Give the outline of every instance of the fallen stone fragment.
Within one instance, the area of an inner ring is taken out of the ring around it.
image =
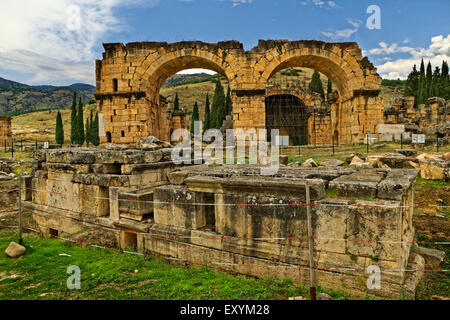
[[[293,301],[298,300],[305,300],[302,296],[299,296],[295,297],[289,297],[288,300],[295,300]]]
[[[329,295],[325,293],[319,293],[316,298],[318,299],[316,300],[333,300],[333,298]]]
[[[395,149],[395,153],[401,154],[407,157],[414,157],[418,155],[417,151],[414,149]]]
[[[307,159],[302,165],[302,167],[318,167],[317,163],[311,158],[309,159]]]
[[[157,150],[164,148],[171,148],[173,147],[170,143],[162,141],[153,136],[149,136],[146,138],[140,139],[135,145],[136,150],[137,149],[146,150],[152,151]]]
[[[8,247],[5,251],[5,254],[12,258],[16,258],[21,256],[25,253],[26,249],[24,246],[20,245],[15,242],[11,242]]]
[[[445,258],[445,252],[443,251],[427,248],[421,247],[417,247],[416,246],[415,251],[416,252],[424,258],[427,265],[430,265],[434,267],[439,267],[442,262]]]
[[[320,166],[327,167],[338,167],[343,165],[344,163],[345,162],[336,159],[332,160],[327,160],[320,163]]]

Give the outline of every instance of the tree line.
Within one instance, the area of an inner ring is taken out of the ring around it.
[[[96,146],[100,145],[99,132],[99,124],[98,113],[96,113],[94,118],[92,109],[90,112],[90,116],[86,118],[86,123],[84,124],[83,104],[80,97],[77,104],[77,95],[75,91],[71,108],[71,125],[70,140],[71,144],[81,146],[85,143],[87,147],[91,143]],[[61,113],[58,111],[56,120],[55,135],[56,144],[64,145],[64,131]]]
[[[416,105],[425,104],[427,103],[429,98],[434,97],[439,97],[450,101],[450,82],[448,64],[445,60],[442,63],[442,68],[436,66],[433,72],[431,62],[428,62],[426,70],[425,69],[425,65],[422,58],[420,69],[418,72],[416,65],[414,65],[413,70],[408,76],[403,94],[406,96],[414,96]]]
[[[212,100],[211,104],[208,92],[206,96],[205,107],[205,112],[203,122],[203,130],[205,131],[209,129],[220,129],[227,115],[231,115],[232,111],[231,91],[229,85],[226,96],[223,87],[221,83],[220,79],[214,81],[216,85],[214,94]],[[197,102],[195,102],[193,108],[191,119],[190,129],[191,133],[194,133],[194,125],[195,121],[200,121],[200,116]],[[179,110],[179,102],[178,93],[176,93],[174,104],[174,110]]]

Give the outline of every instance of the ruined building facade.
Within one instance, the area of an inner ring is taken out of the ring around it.
[[[11,142],[12,137],[11,122],[11,117],[4,116],[0,116],[0,146],[9,145]]]
[[[104,44],[105,51],[102,59],[96,62],[97,105],[100,116],[100,137],[102,143],[110,142],[122,144],[133,143],[144,137],[151,135],[169,141],[171,119],[167,117],[167,106],[159,93],[161,87],[170,76],[185,69],[198,68],[213,70],[224,76],[229,82],[233,107],[232,121],[234,129],[241,128],[270,129],[270,115],[266,111],[266,102],[270,95],[267,88],[269,79],[280,70],[293,67],[302,67],[314,69],[326,75],[333,83],[337,90],[337,95],[329,109],[329,114],[321,114],[313,120],[314,124],[307,127],[308,144],[330,144],[333,136],[336,144],[362,142],[368,130],[376,132],[378,124],[383,122],[383,107],[379,96],[381,79],[373,65],[362,55],[361,50],[356,43],[329,43],[317,41],[260,41],[258,46],[249,51],[245,51],[242,44],[235,41],[221,42],[214,44],[199,42],[181,42],[177,43],[145,42],[123,44],[115,43]]]

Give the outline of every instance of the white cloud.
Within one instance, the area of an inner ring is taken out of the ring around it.
[[[342,39],[346,39],[358,31],[361,24],[361,21],[357,20],[347,19],[347,22],[354,28],[349,28],[341,30],[337,30],[329,32],[321,32],[323,35],[333,40]]]
[[[250,3],[253,1],[251,0],[232,0],[233,6],[233,7],[238,6],[242,4]]]
[[[398,79],[396,78],[406,79],[408,74],[410,73],[414,64],[416,64],[419,68],[422,57],[427,64],[429,60],[434,67],[437,66],[441,66],[443,60],[450,61],[450,34],[445,37],[442,35],[436,36],[431,38],[431,45],[427,48],[415,48],[403,46],[399,46],[395,43],[389,45],[383,42],[380,43],[378,48],[368,50],[368,53],[372,55],[389,55],[403,53],[409,54],[410,57],[392,60],[377,66],[378,71],[383,78],[392,79]],[[389,57],[384,57],[387,61]]]
[[[316,0],[304,0],[300,2],[301,5],[306,6],[310,4],[317,6],[321,8],[323,7],[326,8],[337,8],[338,6],[336,2],[334,1]]]
[[[113,13],[113,8],[120,6],[138,5],[143,6],[151,6],[156,4],[159,0],[126,0],[122,1],[118,0],[22,0],[18,1],[1,1],[0,6],[0,27],[2,31],[0,35],[0,68],[27,73],[33,75],[27,82],[34,84],[51,83],[55,84],[71,80],[95,83],[94,73],[95,47],[104,33],[114,31],[124,27]]]

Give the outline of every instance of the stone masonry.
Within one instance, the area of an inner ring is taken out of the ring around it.
[[[1,116],[0,117],[0,146],[4,146],[4,144],[10,145],[12,137],[11,124],[11,117]]]
[[[236,41],[220,42],[216,44],[197,42],[187,42],[171,43],[160,42],[114,43],[104,44],[105,51],[101,60],[96,61],[97,106],[102,122],[100,136],[102,143],[110,142],[124,144],[133,143],[143,137],[151,135],[167,141],[170,132],[163,99],[159,93],[161,87],[170,76],[182,70],[193,68],[203,68],[215,71],[227,78],[232,91],[233,115],[233,127],[245,129],[249,128],[266,129],[265,101],[267,84],[272,75],[283,69],[294,67],[303,67],[315,69],[329,77],[337,89],[338,97],[331,107],[329,119],[319,125],[318,130],[327,130],[327,139],[320,137],[315,139],[315,143],[330,143],[330,137],[334,135],[336,144],[362,142],[368,129],[375,134],[378,124],[383,123],[383,107],[379,96],[381,79],[376,69],[367,58],[363,58],[361,50],[356,43],[329,43],[317,41],[260,40],[258,46],[249,51],[245,51],[242,44]]]
[[[170,161],[171,149],[163,146],[148,148],[148,144],[135,144],[142,149],[87,149],[39,150],[35,152],[32,175],[25,178],[25,188],[21,191],[25,208],[30,210],[44,235],[76,239],[101,230],[115,243],[125,249],[157,254],[188,261],[206,262],[216,269],[260,277],[290,278],[307,286],[309,279],[309,259],[305,196],[305,182],[310,186],[312,222],[314,242],[314,258],[318,284],[323,288],[342,290],[358,295],[390,297],[413,296],[421,272],[405,272],[406,268],[418,269],[416,264],[421,258],[410,251],[415,236],[412,222],[414,198],[412,184],[419,170],[395,169],[310,168],[281,167],[276,176],[260,177],[260,167],[247,165],[227,165],[211,167],[206,165],[184,167],[176,166]],[[381,268],[381,289],[368,290],[366,267],[375,265]],[[96,236],[85,241],[97,244],[105,237]]]

